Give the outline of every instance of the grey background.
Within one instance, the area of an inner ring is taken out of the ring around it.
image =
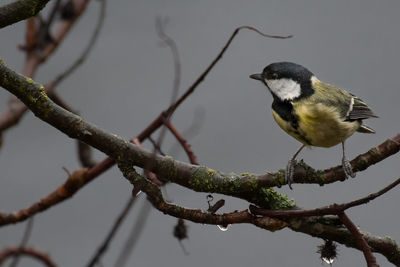
[[[168,49],[160,46],[154,29],[155,16],[160,15],[171,17],[166,31],[177,41],[182,61],[182,91],[192,83],[221,49],[236,26],[248,24],[272,34],[293,34],[294,38],[287,40],[265,39],[252,32],[241,31],[223,58],[191,97],[176,112],[173,120],[178,129],[184,130],[192,124],[197,109],[205,115],[199,134],[189,138],[200,163],[224,172],[256,172],[275,171],[285,166],[288,159],[299,146],[298,142],[284,133],[274,122],[270,112],[271,96],[261,84],[249,79],[248,75],[262,70],[265,65],[275,61],[293,61],[306,66],[322,80],[344,88],[365,100],[380,117],[367,123],[377,131],[376,135],[355,134],[347,143],[348,156],[352,158],[398,133],[399,65],[399,1],[393,1],[177,1],[108,1],[106,21],[99,40],[89,59],[80,70],[59,86],[57,90],[67,102],[80,111],[84,118],[111,132],[127,138],[134,136],[150,123],[169,102],[173,76],[171,55]],[[190,254],[186,257],[171,233],[176,219],[153,210],[130,261],[131,266],[321,266],[321,261],[315,251],[321,240],[287,230],[271,233],[249,225],[234,225],[225,233],[215,227],[189,223],[189,239],[183,242]],[[60,266],[83,266],[103,239],[129,195],[131,188],[114,167],[80,191],[71,199],[35,217],[34,229],[29,244],[48,252]],[[0,211],[7,212],[26,207],[54,190],[66,177],[62,167],[72,170],[79,168],[73,141],[28,113],[17,126],[6,132],[3,146],[0,151]],[[314,185],[294,185],[294,190],[281,189],[300,206],[313,208],[335,202],[349,201],[378,190],[398,177],[399,156],[395,155],[357,175],[356,179],[321,187]],[[362,230],[381,236],[389,235],[399,242],[399,189],[397,188],[372,203],[350,210],[349,215]],[[93,0],[84,16],[51,60],[41,67],[35,79],[44,84],[69,65],[87,42],[97,17],[99,4]],[[12,68],[21,71],[24,55],[16,50],[16,45],[23,42],[24,22],[0,31],[1,56]],[[315,168],[325,168],[339,164],[341,155],[340,146],[329,149],[315,148],[299,155]],[[169,200],[194,208],[207,208],[206,194],[195,193],[176,186],[166,186]],[[103,259],[103,266],[112,266],[140,209],[138,204]],[[0,248],[20,243],[25,223],[0,228]],[[340,257],[335,266],[366,266],[361,252],[340,246]],[[221,211],[227,212],[248,207],[245,202],[224,197],[228,203]],[[9,95],[5,90],[0,90],[0,110],[6,109]],[[176,143],[169,135],[164,146],[166,151]],[[377,259],[381,266],[392,266],[378,254]],[[37,266],[32,261],[24,260],[19,266]],[[183,152],[175,158],[186,160]],[[97,153],[97,158],[102,160],[103,154]]]

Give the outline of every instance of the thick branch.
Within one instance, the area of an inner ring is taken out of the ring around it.
[[[41,10],[45,7],[49,0],[19,0],[10,4],[0,7],[0,28],[2,28],[28,18],[34,16]]]
[[[174,160],[170,157],[165,157],[157,155],[131,144],[115,135],[110,134],[86,122],[80,117],[70,113],[56,105],[47,97],[41,85],[35,83],[30,79],[18,74],[7,68],[4,64],[0,64],[0,84],[23,101],[40,118],[71,137],[86,143],[102,151],[114,159],[121,159],[130,160],[134,165],[144,168],[151,166],[151,171],[161,176],[165,179],[196,191],[219,193],[241,198],[265,208],[286,209],[295,205],[267,187],[281,186],[283,178],[283,172],[258,176],[247,173],[239,174],[224,174],[202,166],[196,166]],[[366,153],[356,158],[357,164],[362,164],[363,168],[387,157],[398,151],[400,146],[396,141],[400,136],[400,134]],[[320,182],[321,173],[326,177],[330,174],[338,178],[344,176],[342,169],[338,167],[321,172],[312,170],[301,165],[296,170],[304,169],[304,177],[312,176],[313,173],[319,175],[318,179],[308,182]],[[360,165],[352,165],[356,168],[360,169]],[[109,161],[107,167],[114,163]]]
[[[345,180],[346,178],[341,165],[324,170],[317,170],[309,166],[302,161],[296,165],[294,173],[294,183],[315,184],[323,185]],[[371,149],[365,153],[359,155],[350,162],[354,172],[360,172],[400,151],[400,133],[395,136],[388,139],[381,144]],[[284,179],[284,170],[281,170],[275,173],[267,173],[258,177],[261,183],[265,186],[277,186],[285,184]]]
[[[355,240],[352,232],[343,228],[341,222],[336,219],[338,217],[316,217],[293,219],[284,218],[280,219],[276,219],[268,217],[255,217],[246,210],[242,211],[219,215],[199,210],[188,209],[172,204],[165,202],[159,188],[141,176],[132,168],[130,163],[120,163],[118,166],[126,178],[136,187],[140,187],[148,196],[155,208],[162,212],[178,218],[186,219],[197,223],[223,225],[242,223],[249,223],[270,231],[276,231],[288,226],[295,231],[302,232],[314,236],[339,242],[347,246],[362,250],[364,252],[365,250],[360,248],[360,242],[364,242],[362,246],[367,246],[366,241],[373,251],[381,253],[391,262],[397,265],[400,263],[400,252],[399,248],[394,241],[388,238],[383,239],[364,234],[362,236],[349,220],[345,220],[346,224],[352,224],[351,229],[358,232],[358,236],[360,240]],[[368,261],[374,263],[374,258]]]
[[[19,98],[40,118],[69,136],[84,142],[100,150],[114,159],[128,161],[130,164],[144,168],[151,162],[151,171],[166,179],[197,191],[221,193],[245,199],[260,206],[275,209],[283,209],[293,207],[294,203],[270,188],[265,188],[265,181],[259,180],[257,176],[248,174],[237,175],[233,174],[225,175],[203,166],[196,166],[174,160],[170,157],[156,155],[114,135],[110,134],[91,124],[86,122],[81,118],[55,105],[47,96],[44,91],[44,87],[23,76],[16,73],[5,66],[3,62],[0,62],[0,85]],[[347,229],[342,235],[337,226],[331,226],[331,221],[327,220],[326,225],[319,222],[320,226],[315,228],[310,226],[307,220],[301,219],[289,220],[291,229],[322,238],[326,238],[355,247],[354,243]],[[400,263],[400,258],[397,245],[392,241],[391,243],[385,242],[383,247],[388,250],[384,252],[375,239],[373,244],[366,238],[372,249],[383,254],[392,262]],[[173,208],[172,209],[176,216],[181,216],[182,210]],[[270,180],[270,187],[279,184],[279,180]],[[397,141],[390,140],[391,146],[398,145]],[[203,216],[197,219],[192,221],[204,222]],[[218,219],[217,224],[224,224],[224,220]],[[380,158],[391,155],[391,153],[384,155],[384,150]]]

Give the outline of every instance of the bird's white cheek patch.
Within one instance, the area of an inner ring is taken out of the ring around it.
[[[265,81],[272,92],[282,100],[290,100],[299,97],[301,93],[301,89],[300,84],[295,81],[285,78],[281,78],[283,79],[277,79],[271,80],[265,79]]]

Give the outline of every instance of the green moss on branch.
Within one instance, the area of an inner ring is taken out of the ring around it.
[[[4,6],[0,7],[0,28],[2,28],[28,18],[34,16],[41,10],[45,7],[49,0],[19,0]]]

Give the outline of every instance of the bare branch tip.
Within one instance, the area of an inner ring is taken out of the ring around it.
[[[255,32],[259,34],[264,37],[272,38],[277,39],[286,39],[291,38],[294,36],[292,35],[288,35],[284,36],[278,35],[272,35],[264,33],[256,28],[252,26],[244,25],[239,27],[234,31],[238,31],[242,29],[247,29]]]

